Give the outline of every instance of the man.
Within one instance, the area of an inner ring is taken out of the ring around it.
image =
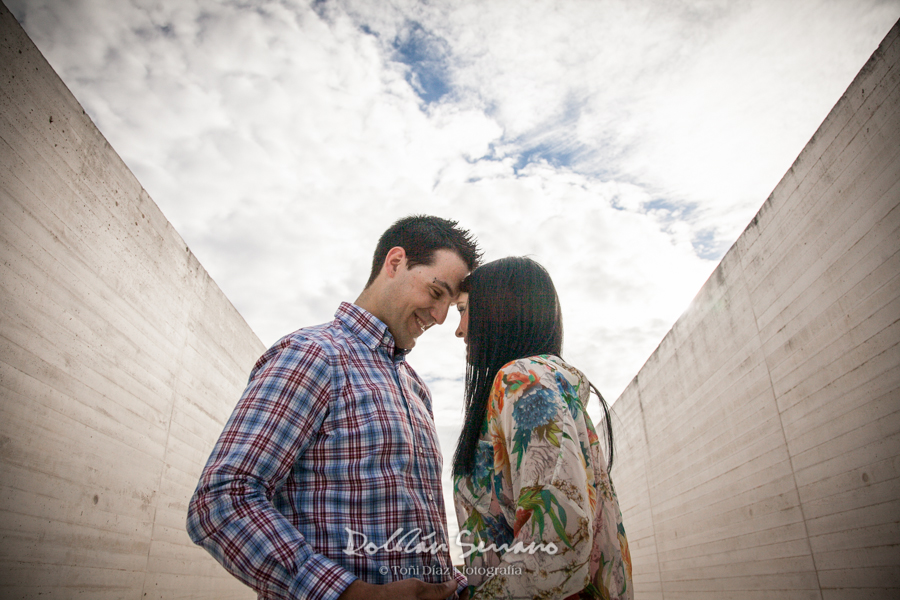
[[[401,218],[380,237],[368,283],[354,304],[342,303],[331,323],[301,329],[279,340],[257,361],[245,390],[209,458],[189,506],[187,529],[193,541],[207,549],[227,570],[257,591],[259,597],[321,600],[435,599],[467,595],[465,578],[451,566],[441,485],[442,460],[432,413],[430,393],[405,358],[425,329],[443,322],[465,276],[476,267],[481,254],[471,236],[454,222],[427,215]]]

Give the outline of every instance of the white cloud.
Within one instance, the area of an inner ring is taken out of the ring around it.
[[[623,169],[668,199],[697,203],[695,229],[716,228],[719,239],[730,245],[780,179],[874,48],[858,44],[859,39],[880,40],[899,13],[897,3],[815,2],[749,2],[734,18],[719,23],[693,58],[658,76],[635,107],[634,141],[623,162]]]
[[[456,102],[486,106],[505,133],[496,148],[501,157],[537,148],[547,157],[564,161],[581,173],[639,183],[652,195],[691,209],[682,216],[694,237],[704,235],[717,256],[734,240],[815,130],[899,13],[898,2],[797,0],[645,2],[606,1],[600,2],[450,2],[428,7],[407,1],[393,18],[377,20],[385,45],[414,21],[449,42],[449,72],[457,89]],[[378,12],[371,3],[344,1],[360,21]]]

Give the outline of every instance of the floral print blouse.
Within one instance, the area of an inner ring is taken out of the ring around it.
[[[492,385],[486,419],[477,450],[474,474],[454,479],[455,503],[471,599],[633,599],[631,561],[618,503],[595,428],[584,409],[589,397],[589,382],[582,373],[555,356],[543,355],[512,361],[499,371]]]

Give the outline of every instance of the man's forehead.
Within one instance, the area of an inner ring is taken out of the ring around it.
[[[460,293],[462,282],[469,273],[467,266],[458,253],[448,249],[440,249],[435,252],[434,259],[427,269],[430,273],[433,284],[442,287],[452,298],[456,298]]]

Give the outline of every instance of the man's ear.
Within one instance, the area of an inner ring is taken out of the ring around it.
[[[393,278],[404,265],[405,267],[406,259],[405,249],[399,246],[397,246],[390,249],[385,258],[383,266],[383,270],[386,270],[388,278]]]

